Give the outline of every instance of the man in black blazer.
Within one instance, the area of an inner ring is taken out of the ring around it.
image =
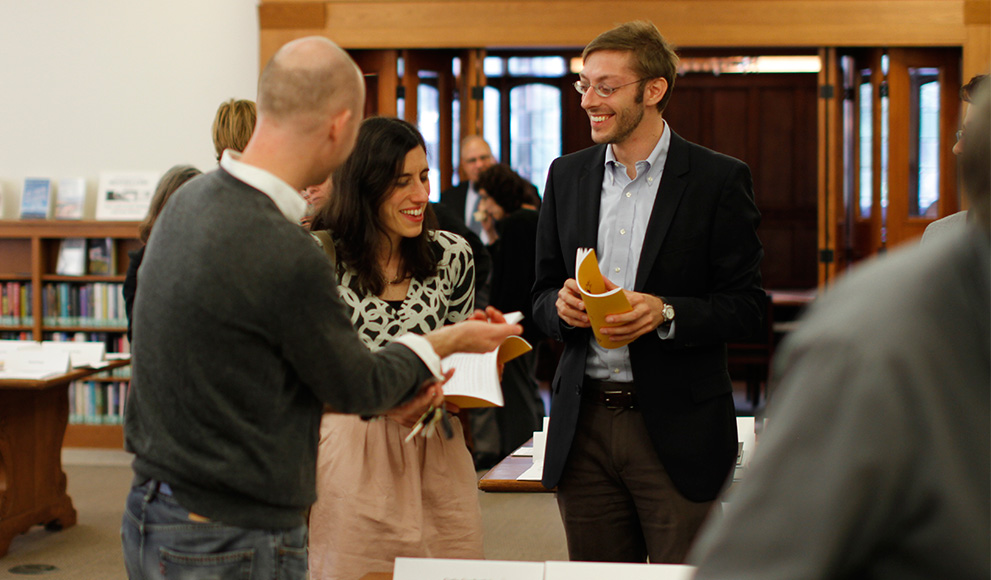
[[[556,486],[571,560],[680,562],[736,461],[737,437],[731,382],[727,371],[726,342],[747,337],[760,330],[764,296],[758,271],[763,251],[756,232],[759,220],[749,169],[744,163],[688,142],[676,135],[661,116],[675,81],[678,58],[653,24],[633,21],[601,34],[584,49],[584,68],[576,85],[590,120],[594,147],[556,159],[550,167],[538,229],[534,319],[546,333],[566,344],[553,384],[553,397],[542,484]],[[632,340],[627,347],[604,348],[595,341],[574,277],[577,248],[595,248],[601,271],[626,294],[633,311],[606,319],[613,327],[602,331],[617,342]]]
[[[481,238],[484,243],[489,244],[488,237],[482,229],[481,224],[474,217],[474,213],[477,209],[478,201],[478,193],[474,186],[481,172],[497,163],[487,142],[481,137],[477,135],[471,135],[462,139],[459,164],[463,179],[458,185],[441,192],[440,202],[449,208],[464,220],[465,224]]]

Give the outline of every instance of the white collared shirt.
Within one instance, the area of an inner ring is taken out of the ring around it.
[[[307,205],[301,194],[294,188],[278,177],[263,169],[241,162],[241,154],[231,149],[226,149],[223,153],[220,166],[231,175],[237,179],[258,190],[270,197],[282,213],[290,222],[298,224],[305,214]]]
[[[630,180],[625,166],[616,159],[612,145],[607,146],[604,164],[605,168],[600,199],[600,214],[598,227],[596,252],[602,274],[615,284],[627,290],[633,290],[648,223],[654,206],[671,140],[671,133],[665,121],[664,129],[657,143],[647,158],[636,162],[636,177]],[[586,362],[586,375],[595,379],[619,382],[633,382],[633,377],[628,346],[612,349],[603,349],[592,336]],[[674,321],[669,327],[658,327],[657,332],[661,339],[674,338]]]

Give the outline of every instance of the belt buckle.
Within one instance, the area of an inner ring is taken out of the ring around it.
[[[628,403],[624,404],[620,402],[620,399],[625,393],[619,390],[608,390],[602,392],[604,406],[608,409],[620,409],[629,407]]]

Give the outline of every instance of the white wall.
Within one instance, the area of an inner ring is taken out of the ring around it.
[[[210,128],[218,105],[229,97],[255,99],[259,62],[257,0],[0,0],[0,186],[3,192],[2,218],[17,219],[24,177],[84,177],[87,181],[87,220],[93,217],[99,171],[165,171],[174,164],[189,163],[205,171],[216,167]]]

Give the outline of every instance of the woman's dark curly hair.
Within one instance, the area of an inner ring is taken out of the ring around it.
[[[347,267],[356,273],[357,291],[380,296],[388,282],[378,266],[377,256],[387,242],[387,235],[379,213],[380,208],[392,193],[403,171],[407,154],[417,147],[426,149],[423,137],[415,126],[401,119],[388,117],[372,117],[364,121],[360,126],[353,152],[348,159],[333,175],[333,188],[322,210],[315,216],[311,226],[312,231],[330,230],[335,242],[339,274]],[[437,257],[429,241],[429,231],[436,228],[436,219],[428,202],[425,209],[422,233],[414,238],[403,238],[400,243],[401,267],[403,276],[424,279],[437,273]]]
[[[520,176],[506,164],[500,163],[487,168],[479,175],[476,185],[477,189],[482,190],[498,204],[507,215],[515,211],[529,201],[529,192],[530,184]]]

